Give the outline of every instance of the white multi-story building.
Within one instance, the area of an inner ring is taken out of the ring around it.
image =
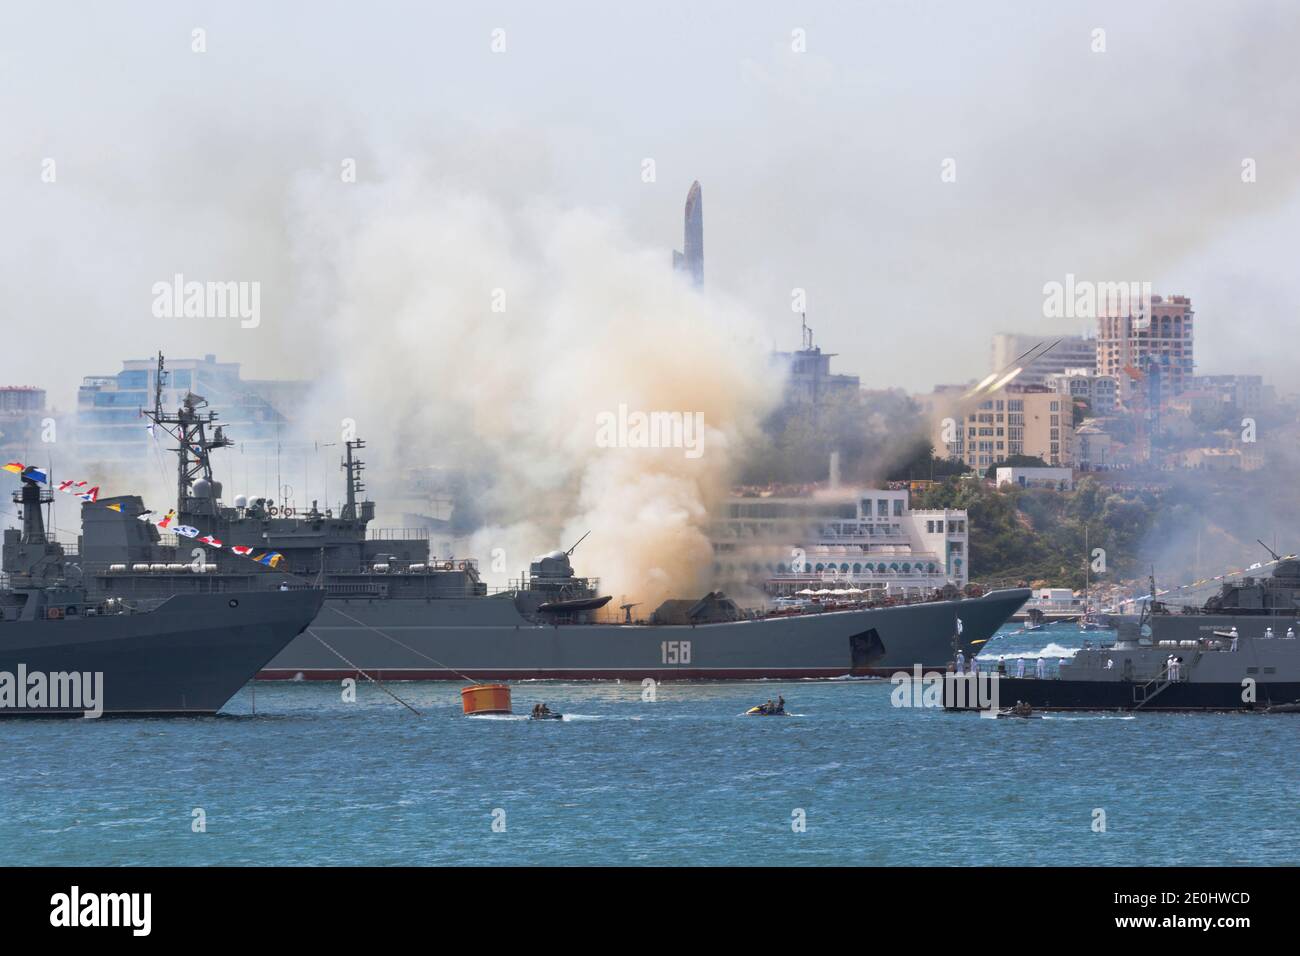
[[[1045,385],[1060,395],[1067,396],[1072,400],[1082,400],[1088,403],[1090,417],[1102,417],[1113,415],[1117,408],[1118,381],[1114,376],[1098,374],[1094,368],[1072,368],[1060,373],[1054,373],[1045,377]]]
[[[770,594],[787,595],[806,589],[849,587],[889,594],[924,594],[950,584],[963,588],[969,581],[968,519],[965,510],[911,510],[907,489],[824,489],[805,496],[732,497],[727,504],[725,517],[714,522],[711,535],[715,558],[715,574],[720,583],[760,586]]]

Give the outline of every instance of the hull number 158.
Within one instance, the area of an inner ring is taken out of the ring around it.
[[[663,664],[691,664],[691,641],[663,641],[661,645],[661,658]]]

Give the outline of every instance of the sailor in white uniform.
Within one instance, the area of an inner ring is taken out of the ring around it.
[[[974,656],[972,656],[970,664],[970,673],[973,675],[978,675],[979,671],[978,659]]]
[[[1295,632],[1293,627],[1288,627],[1286,635],[1286,639],[1295,639]]]
[[[1236,628],[1232,627],[1230,634],[1231,641],[1230,646],[1230,651],[1234,652],[1238,651],[1239,636]]]
[[[1024,678],[1025,674],[1025,661],[1022,655],[1017,660],[1016,678]]]
[[[1274,633],[1272,627],[1266,627],[1264,635],[1265,639],[1271,639],[1274,637]]]
[[[1045,658],[1040,657],[1036,660],[1035,667],[1035,676],[1040,679],[1045,677]]]
[[[956,655],[955,662],[956,673],[960,674],[964,673],[965,663],[965,658],[962,651],[958,650]]]

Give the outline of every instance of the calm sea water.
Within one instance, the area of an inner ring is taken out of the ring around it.
[[[0,864],[833,864],[1300,864],[1300,816],[1295,809],[1300,765],[1300,716],[1214,715],[1054,715],[1039,721],[1008,721],[892,707],[886,681],[661,684],[656,703],[642,702],[640,684],[539,682],[514,684],[514,709],[525,714],[538,699],[571,716],[563,722],[463,718],[457,684],[390,684],[424,714],[417,718],[373,686],[361,685],[357,703],[344,703],[336,684],[263,684],[243,691],[218,718],[181,720],[11,721],[0,724]],[[1069,627],[1028,635],[1005,634],[989,644],[986,657],[1046,648],[1053,659],[1081,642]],[[785,719],[743,718],[746,707],[781,693],[796,716]],[[207,832],[191,832],[196,807],[204,811]],[[1092,832],[1097,809],[1105,812],[1106,833]]]

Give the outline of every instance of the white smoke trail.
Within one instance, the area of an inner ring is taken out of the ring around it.
[[[779,395],[780,382],[750,315],[719,296],[699,294],[671,273],[665,252],[637,250],[610,218],[540,202],[511,210],[408,169],[371,184],[332,190],[327,176],[302,178],[290,216],[304,326],[326,342],[320,408],[355,420],[390,477],[409,466],[438,465],[462,467],[478,480],[477,496],[488,524],[473,539],[482,563],[504,553],[498,579],[519,573],[535,553],[570,544],[586,531],[593,532],[574,559],[578,572],[601,576],[603,592],[652,606],[667,596],[697,597],[707,585],[712,556],[707,534],[710,507],[732,482],[742,449]],[[703,415],[702,454],[692,458],[684,448],[599,447],[597,418],[620,408]]]

